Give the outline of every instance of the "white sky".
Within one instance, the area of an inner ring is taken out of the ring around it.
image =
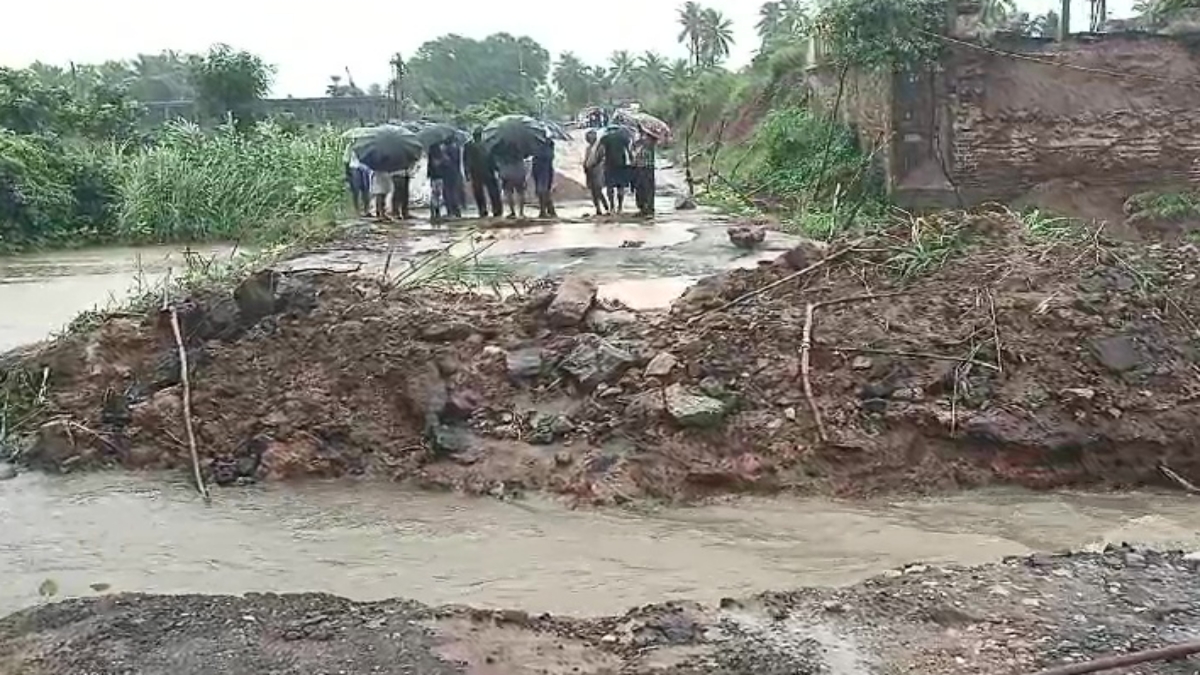
[[[589,63],[599,63],[615,50],[655,50],[674,58],[686,55],[677,38],[676,10],[683,0],[605,0],[592,4],[546,0],[396,0],[390,3],[263,0],[210,0],[192,4],[154,0],[11,0],[4,9],[5,32],[0,42],[0,65],[22,67],[36,60],[63,65],[71,61],[90,63],[171,49],[188,52],[202,51],[217,41],[256,53],[278,67],[273,96],[321,96],[330,76],[348,67],[359,87],[387,81],[389,57],[397,50],[408,56],[424,41],[451,32],[477,38],[500,31],[533,37],[555,56],[565,50],[573,51]],[[749,59],[757,42],[754,31],[760,0],[704,0],[702,4],[719,9],[734,22],[736,43],[731,65],[741,65]],[[1087,23],[1088,4],[1083,0],[1073,0],[1073,27],[1080,31]],[[1017,0],[1022,9],[1037,14],[1057,5],[1057,0]],[[1109,11],[1115,18],[1129,15],[1132,0],[1110,0]]]

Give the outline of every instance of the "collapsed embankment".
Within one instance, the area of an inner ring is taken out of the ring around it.
[[[1121,547],[1101,553],[1029,556],[974,568],[913,564],[848,588],[796,590],[722,601],[719,607],[680,602],[636,608],[621,616],[581,619],[454,607],[432,608],[401,600],[359,603],[327,595],[166,596],[116,595],[40,606],[0,619],[0,671],[17,675],[63,675],[79,673],[277,674],[358,673],[587,674],[618,673],[762,675],[808,673],[1028,674],[1047,667],[1166,646],[1194,639],[1200,590],[1195,581],[1198,556]],[[1148,662],[1123,671],[1164,675],[1195,672],[1193,662]]]
[[[1000,482],[1036,487],[1166,483],[1164,465],[1183,477],[1199,478],[1197,368],[1197,249],[1191,245],[1138,247],[1078,233],[1031,231],[1004,213],[969,216],[857,241],[856,248],[745,302],[725,307],[730,300],[794,274],[826,254],[807,246],[773,263],[710,277],[691,289],[668,314],[596,306],[593,287],[576,279],[519,298],[386,289],[375,280],[334,274],[262,272],[231,292],[192,297],[178,305],[190,363],[191,406],[203,471],[215,482],[367,474],[484,494],[536,488],[603,503],[639,497],[688,498],[721,492],[791,490],[843,494],[964,487]],[[113,464],[137,469],[191,466],[184,430],[178,356],[165,313],[107,319],[96,329],[64,337],[22,361],[21,369],[49,375],[42,425],[20,455],[30,465],[66,471]],[[812,406],[805,394],[804,339],[808,305],[813,303],[808,377]]]

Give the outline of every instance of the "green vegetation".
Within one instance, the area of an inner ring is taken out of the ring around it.
[[[137,128],[143,108],[121,88],[100,78],[100,74],[120,70],[114,67],[79,68],[70,81],[45,65],[25,70],[0,69],[0,254],[36,248],[74,246],[112,242],[153,242],[262,237],[282,234],[279,224],[334,211],[342,200],[342,141],[333,130],[304,131],[254,119],[256,105],[269,87],[272,69],[255,56],[219,44],[204,55],[158,62],[184,66],[199,106],[218,124],[205,130],[191,123],[170,123],[146,135]]]

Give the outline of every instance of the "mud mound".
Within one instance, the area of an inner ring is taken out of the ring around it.
[[[784,282],[819,259],[816,246],[772,263],[708,278],[686,293],[668,316],[595,305],[595,288],[578,279],[524,299],[426,292],[385,294],[365,281],[340,276],[261,274],[228,296],[193,298],[181,305],[193,374],[193,409],[205,471],[217,482],[368,473],[482,493],[541,488],[604,503],[648,495],[672,499],[735,491],[794,490],[857,495],[881,490],[934,490],[1006,482],[1035,487],[1168,483],[1169,471],[1199,481],[1197,364],[1200,306],[1195,270],[1200,254],[1193,245],[1137,247],[1084,234],[1037,238],[998,215],[963,221],[918,246],[885,236]],[[135,467],[187,467],[175,346],[157,314],[143,319],[112,318],[96,331],[61,341],[25,364],[34,374],[49,366],[52,418],[24,456],[30,463],[61,469],[112,464]],[[813,398],[805,397],[804,328],[813,302],[808,378]],[[780,281],[771,291],[727,307],[735,298]]]
[[[1172,645],[1192,639],[1196,628],[1195,556],[1120,547],[1101,553],[1029,556],[974,568],[913,564],[847,588],[798,590],[723,601],[718,608],[683,601],[638,607],[621,616],[581,619],[457,607],[432,608],[399,599],[363,603],[321,594],[221,596],[125,594],[45,605],[0,619],[0,662],[7,672],[51,675],[84,673],[167,672],[189,675],[323,674],[332,672],[442,675],[453,673],[653,673],[657,675],[815,673],[911,672],[932,675],[1039,672],[1044,668]],[[1193,662],[1148,661],[1128,672],[1181,675],[1195,671]]]

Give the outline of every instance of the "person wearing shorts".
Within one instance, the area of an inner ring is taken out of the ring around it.
[[[498,170],[502,191],[509,208],[508,218],[513,219],[523,219],[527,185],[527,173],[525,161],[514,157],[497,157]]]
[[[386,221],[390,220],[387,211],[387,197],[391,193],[393,186],[392,177],[390,173],[381,171],[372,171],[370,181],[370,192],[374,200],[376,218],[381,221]]]
[[[347,147],[345,155],[345,178],[350,191],[356,212],[365,217],[370,216],[370,170],[361,164],[351,148]]]

